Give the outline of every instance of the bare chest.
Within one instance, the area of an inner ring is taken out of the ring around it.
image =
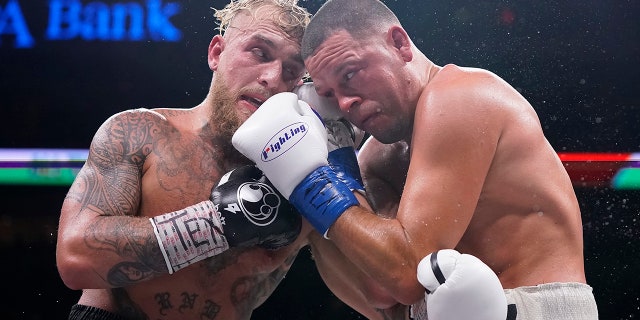
[[[153,152],[146,158],[141,187],[142,188],[141,209],[144,215],[150,216],[177,210],[204,200],[208,199],[212,188],[217,184],[220,178],[227,170],[224,152],[210,146],[200,140],[195,139],[187,140],[180,140],[155,143]]]
[[[128,295],[149,319],[249,319],[252,312],[270,296],[288,271],[298,251],[298,247],[291,246],[278,251],[271,251],[258,248],[240,248],[231,250],[193,265],[174,274],[155,279],[138,287],[129,289]]]

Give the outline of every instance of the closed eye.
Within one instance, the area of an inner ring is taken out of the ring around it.
[[[251,52],[262,60],[265,60],[267,57],[266,52],[260,48],[255,47],[257,48],[251,48]]]
[[[332,90],[328,90],[323,92],[318,92],[318,95],[321,96],[328,98],[330,98],[334,97],[334,94]]]
[[[353,72],[349,72],[344,75],[344,77],[345,81],[349,81],[348,80],[352,79],[355,74],[355,71],[351,71]]]

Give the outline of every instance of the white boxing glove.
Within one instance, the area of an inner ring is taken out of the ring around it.
[[[312,82],[307,82],[295,88],[293,92],[297,94],[299,99],[308,103],[321,117],[327,127],[330,131],[330,124],[336,121],[342,122],[346,127],[348,135],[347,134],[329,135],[329,152],[342,146],[349,144],[356,148],[360,146],[365,135],[365,132],[348,122],[342,115],[339,106],[334,102],[328,98],[324,97],[318,95]],[[347,136],[351,141],[346,141]]]
[[[332,103],[330,99],[318,95],[312,82],[307,82],[295,88],[293,92],[297,94],[298,98],[299,99],[308,103],[320,116],[324,120],[337,120],[343,118],[340,111],[339,106],[334,103]]]
[[[328,161],[340,180],[346,184],[352,190],[356,190],[364,194],[364,189],[356,154],[356,149],[361,142],[365,133],[354,126],[341,115],[339,107],[335,102],[328,98],[319,96],[315,90],[313,83],[307,82],[294,89],[300,100],[307,102],[321,117],[327,132]]]
[[[302,179],[315,169],[328,164],[327,158],[328,152],[326,144],[327,138],[325,129],[322,122],[307,103],[299,100],[295,93],[283,92],[275,95],[266,100],[239,128],[232,137],[232,143],[235,148],[255,163],[258,168],[262,170],[272,183],[287,200],[294,189]]]
[[[242,124],[232,137],[232,143],[237,150],[256,163],[272,183],[280,192],[318,231],[326,237],[329,228],[348,208],[359,204],[347,182],[354,182],[354,179],[345,180],[342,171],[337,171],[328,163],[327,133],[321,120],[306,102],[300,101],[295,93],[286,92],[274,95],[262,104],[254,114]]]
[[[461,254],[455,250],[445,249],[428,255],[420,261],[417,271],[418,281],[428,290],[425,296],[426,306],[426,312],[429,320],[504,320],[507,316],[507,301],[501,284],[496,274],[484,263],[474,256],[467,254]],[[412,307],[412,319],[427,319],[416,310]],[[425,308],[414,308],[421,309],[423,313]]]

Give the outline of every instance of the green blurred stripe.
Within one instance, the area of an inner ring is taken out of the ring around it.
[[[612,185],[614,189],[625,190],[629,190],[640,189],[640,168],[623,168],[618,171],[612,180]]]
[[[27,185],[50,186],[61,186],[70,185],[81,168],[0,168],[0,184],[11,185]]]

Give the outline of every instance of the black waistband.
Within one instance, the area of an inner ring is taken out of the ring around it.
[[[68,320],[126,320],[126,319],[118,315],[103,309],[98,308],[96,307],[76,304],[72,306],[69,316]]]

